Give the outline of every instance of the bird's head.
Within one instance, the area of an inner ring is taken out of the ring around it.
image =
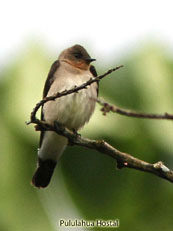
[[[85,48],[80,45],[75,45],[63,51],[62,52],[59,57],[60,62],[61,61],[64,61],[72,65],[77,68],[85,70],[88,70],[91,62],[95,61],[96,59],[90,57]]]

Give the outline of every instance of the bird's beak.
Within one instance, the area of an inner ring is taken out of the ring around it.
[[[89,63],[97,60],[93,58],[85,58],[85,60]]]

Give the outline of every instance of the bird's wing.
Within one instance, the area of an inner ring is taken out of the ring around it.
[[[54,74],[59,67],[60,65],[60,63],[57,59],[52,65],[48,74],[44,87],[43,94],[43,98],[45,98],[46,97],[51,86],[54,80]],[[39,147],[40,149],[43,139],[44,133],[43,130],[40,134],[40,140]],[[41,112],[41,120],[44,120],[43,106],[42,105]]]
[[[54,79],[54,75],[55,71],[59,68],[60,64],[60,63],[57,59],[52,65],[50,70],[48,74],[48,76],[46,80],[43,92],[43,98],[46,97],[52,83],[53,83]]]
[[[97,74],[97,72],[94,66],[92,64],[90,67],[90,71],[94,77],[95,77],[99,76]],[[97,83],[97,96],[99,92],[99,80]]]

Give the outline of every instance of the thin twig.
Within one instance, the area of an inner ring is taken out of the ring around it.
[[[70,145],[76,145],[91,149],[96,150],[101,153],[107,155],[111,157],[117,161],[117,168],[120,169],[125,167],[126,168],[130,168],[146,172],[151,173],[162,178],[171,182],[173,182],[173,172],[160,161],[154,164],[149,163],[134,157],[129,154],[120,151],[109,144],[103,140],[91,140],[87,138],[82,137],[79,135],[75,134],[71,131],[64,127],[60,124],[56,123],[53,125],[48,124],[44,121],[37,120],[37,121],[33,123],[37,124],[36,126],[36,130],[45,131],[43,130],[53,131],[60,135],[64,136],[65,137],[69,140]]]
[[[118,66],[109,70],[105,73],[101,75],[96,77],[92,77],[86,82],[79,86],[75,86],[72,88],[68,90],[65,90],[61,92],[57,92],[56,94],[52,96],[46,97],[36,104],[36,105],[33,110],[31,114],[31,121],[26,124],[29,124],[36,120],[36,114],[40,107],[44,105],[46,102],[54,100],[57,98],[71,94],[79,91],[85,88],[95,82],[97,82],[101,80],[101,79],[115,71],[116,71],[124,66],[123,65],[119,65],[121,66]]]
[[[165,114],[159,114],[143,113],[138,112],[122,109],[114,105],[110,104],[107,102],[101,99],[96,99],[96,100],[99,104],[103,106],[101,109],[101,110],[103,113],[103,115],[106,115],[106,113],[111,112],[109,111],[116,113],[126,116],[131,117],[141,118],[152,119],[160,119],[173,120],[173,114],[163,113]]]

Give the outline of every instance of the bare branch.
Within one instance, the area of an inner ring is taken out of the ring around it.
[[[71,131],[64,127],[60,124],[56,122],[54,125],[47,124],[45,121],[43,121],[38,120],[33,123],[37,124],[35,129],[41,131],[46,130],[53,131],[60,135],[67,137],[70,145],[76,145],[95,150],[111,157],[117,161],[117,168],[120,169],[125,167],[151,173],[162,178],[171,182],[173,182],[173,171],[172,171],[168,168],[161,162],[160,161],[154,164],[149,163],[134,157],[126,153],[120,151],[109,144],[103,140],[91,140],[87,138],[82,137],[79,135],[75,134]]]
[[[139,159],[132,156],[126,153],[121,152],[110,145],[103,140],[91,140],[80,136],[67,129],[57,122],[53,125],[48,124],[44,121],[39,120],[36,118],[36,114],[39,108],[49,101],[54,100],[57,98],[65,96],[72,93],[77,92],[85,88],[95,82],[97,82],[112,72],[117,70],[122,67],[122,65],[115,68],[111,69],[104,74],[97,77],[90,78],[90,80],[79,86],[75,86],[75,87],[69,90],[65,90],[61,92],[57,92],[56,94],[52,96],[46,97],[38,103],[33,110],[31,114],[31,121],[26,124],[32,123],[36,124],[36,130],[41,131],[53,131],[60,135],[64,136],[69,139],[69,144],[74,145],[82,146],[88,148],[99,151],[99,152],[111,157],[117,161],[117,168],[120,169],[124,167],[136,169],[142,171],[151,173],[169,181],[173,183],[173,172],[168,168],[160,161],[154,164],[151,164]],[[101,110],[105,116],[107,112],[111,111],[123,115],[131,117],[143,118],[156,119],[162,119],[173,120],[173,115],[166,113],[162,115],[154,114],[141,113],[129,111],[119,108],[106,102],[102,100],[92,99],[97,101],[101,105],[103,106]]]
[[[97,82],[99,81],[106,76],[119,69],[123,67],[123,65],[121,65],[109,70],[105,73],[99,76],[95,77],[91,77],[88,81],[83,84],[79,86],[75,86],[72,88],[68,90],[65,90],[61,92],[57,92],[56,94],[52,96],[46,97],[36,104],[36,105],[31,114],[31,121],[26,124],[29,124],[36,120],[36,114],[40,107],[44,105],[46,102],[54,100],[57,98],[71,94],[79,91],[85,88],[95,82]]]
[[[160,119],[173,120],[173,114],[163,113],[165,114],[158,114],[144,113],[136,112],[123,109],[120,108],[114,105],[112,105],[105,101],[100,99],[96,99],[96,100],[99,104],[103,106],[101,109],[101,110],[103,113],[103,115],[107,115],[105,114],[111,111],[115,113],[117,113],[125,116],[132,117],[140,118],[153,119]]]

